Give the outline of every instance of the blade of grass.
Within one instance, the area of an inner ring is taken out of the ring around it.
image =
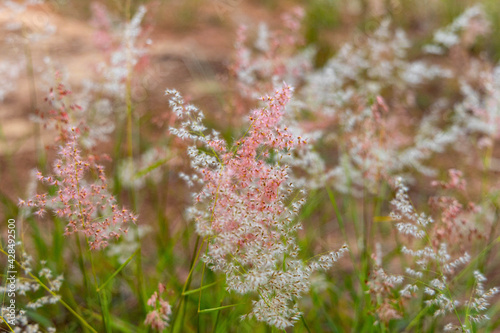
[[[306,321],[305,320],[304,316],[301,313],[301,320],[308,333],[312,333],[311,332],[308,326]]]
[[[218,310],[215,323],[212,331],[215,333],[217,332],[217,328],[220,318],[220,316],[221,312],[219,311]],[[223,297],[220,302],[219,308],[220,306],[221,308],[224,299]]]
[[[330,201],[334,209],[340,229],[344,239],[345,243],[349,245],[347,236],[345,228],[345,224],[342,215],[341,215],[337,205],[335,197],[333,191],[328,187],[326,187]]]
[[[28,221],[29,225],[31,228],[31,234],[35,244],[37,253],[49,253],[47,244],[45,242],[41,234],[40,229],[38,225],[34,219],[30,217],[30,218],[25,219]]]
[[[196,293],[200,291],[211,287],[219,283],[219,281],[217,281],[203,286],[199,288],[190,290],[187,291],[182,293],[182,296],[184,296]]]
[[[111,315],[111,319],[110,323],[112,328],[125,333],[133,333],[137,332],[137,327],[125,321],[124,321],[118,317],[114,316]],[[93,317],[93,318],[98,320],[102,320],[102,318],[100,314],[90,311],[88,311],[89,316]]]
[[[5,323],[10,330],[10,331],[14,333],[15,332],[9,324],[5,318],[0,315],[0,319],[4,322],[5,322]]]
[[[123,270],[133,258],[140,250],[140,248],[138,248],[114,273],[100,286],[96,289],[98,293],[102,291],[107,284],[110,283],[113,278],[122,270]]]
[[[182,296],[182,295],[189,287],[191,280],[192,273],[194,269],[195,263],[198,257],[202,247],[203,243],[198,247],[200,239],[200,236],[197,236],[197,237],[190,265],[190,270],[183,287],[181,295],[176,303],[177,303],[172,320],[172,332],[176,331],[175,330],[175,324],[178,317],[179,312],[183,303],[185,302],[186,296]]]
[[[215,308],[211,308],[207,309],[199,310],[198,313],[207,313],[216,311],[228,308],[234,307],[239,305],[246,304],[244,303],[236,303],[238,304],[233,304],[224,306],[220,306]]]
[[[345,227],[345,223],[343,218],[337,205],[335,197],[333,191],[328,187],[327,186],[327,190],[330,201],[334,209],[340,229],[344,239],[345,244],[351,249],[352,247],[350,246]],[[358,271],[356,265],[356,261],[355,259],[352,251],[348,251],[351,259],[356,276],[359,276]]]
[[[159,167],[167,162],[169,160],[166,158],[164,158],[136,172],[133,177],[136,179],[141,177],[145,175]]]

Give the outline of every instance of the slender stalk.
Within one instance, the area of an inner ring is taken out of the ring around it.
[[[126,89],[125,99],[126,103],[127,127],[127,154],[130,161],[133,161],[133,115],[132,90],[132,74],[133,70],[132,65],[131,45],[127,44],[127,66]],[[146,308],[146,299],[144,287],[144,275],[142,267],[142,258],[141,251],[142,247],[138,227],[135,231],[136,240],[138,244],[138,255],[136,259],[137,290],[139,301],[144,311]],[[128,24],[130,24],[131,18],[131,0],[127,0],[125,4],[125,13]],[[133,210],[137,212],[137,200],[136,193],[133,189],[129,191]]]
[[[198,249],[198,247],[200,236],[197,236],[192,258],[190,265],[190,270],[186,279],[185,283],[184,283],[182,292],[177,304],[172,320],[172,332],[173,332],[175,328],[175,324],[181,307],[185,301],[186,296],[185,293],[189,287],[191,281],[191,277],[195,266],[195,264],[200,253],[202,247],[205,240],[202,241],[202,243]]]
[[[488,146],[482,160],[483,164],[482,176],[481,183],[481,192],[483,198],[487,193],[487,184],[489,183],[488,176],[488,172],[490,171],[491,167],[491,162],[494,148],[492,143],[492,145]]]
[[[133,127],[132,112],[132,104],[131,85],[132,77],[131,54],[130,45],[127,45],[127,67],[126,88],[126,92],[125,97],[126,101],[127,129],[127,147],[129,159],[133,157],[133,144],[132,131]],[[131,0],[127,0],[125,7],[126,18],[128,23],[130,23],[131,17]]]
[[[133,157],[133,126],[132,111],[131,88],[131,76],[132,76],[130,63],[127,65],[128,74],[126,81],[126,99],[127,131],[127,147],[128,157],[131,158]]]
[[[30,101],[30,108],[32,113],[35,113],[37,104],[37,98],[36,87],[32,54],[29,42],[27,40],[24,46],[24,51],[26,59],[27,59],[26,68],[29,79]],[[46,164],[45,159],[41,137],[40,125],[38,122],[34,122],[34,138],[35,152],[37,157],[37,161],[40,168],[44,170]],[[26,27],[23,25],[22,33],[26,39]]]
[[[207,309],[199,310],[198,313],[207,313],[217,311],[224,309],[234,307],[242,304],[246,304],[243,302],[241,303],[233,304],[229,305],[221,306],[215,308],[211,308]]]
[[[362,209],[361,216],[363,227],[363,240],[362,263],[365,277],[369,275],[370,264],[369,259],[370,261],[370,253],[369,249],[370,245],[370,233],[371,225],[367,210],[366,189],[365,183],[363,185],[362,204]]]
[[[127,265],[139,251],[139,249],[138,249],[119,267],[100,287],[98,287],[96,291],[99,292],[101,292],[109,282],[111,282],[114,277],[125,267],[127,266]]]
[[[11,327],[6,319],[0,315],[0,319],[6,324],[10,331],[11,332],[15,333],[13,332],[15,332],[12,327]]]
[[[304,316],[301,313],[301,320],[308,333],[312,333],[311,332],[307,323],[305,320]]]
[[[101,313],[106,333],[107,332],[111,332],[109,321],[109,310],[107,307],[107,303],[103,297],[102,294],[97,292],[98,296],[101,309]],[[95,267],[93,261],[92,254],[90,251],[89,256],[89,260],[91,265],[91,269],[94,281],[95,286],[97,291],[98,287],[98,281],[97,276],[95,271]],[[86,225],[83,212],[82,204],[79,198],[78,201],[78,206],[81,218],[82,227],[85,229]],[[77,193],[77,197],[81,198],[80,184],[77,181],[76,187]],[[80,247],[79,238],[77,234],[76,237],[78,240],[80,256],[81,256],[83,262],[83,253],[81,245]],[[85,233],[85,241],[90,250],[90,243],[88,238]],[[75,175],[78,174],[78,167],[75,163]]]
[[[76,235],[76,240],[78,251],[78,261],[80,269],[82,273],[84,282],[84,286],[86,293],[87,294],[90,289],[89,285],[87,272],[85,268],[85,265],[83,257],[83,250],[81,244],[81,242],[78,235]]]
[[[107,306],[107,300],[105,294],[106,293],[101,293],[97,290],[99,289],[98,284],[97,276],[95,271],[95,267],[92,256],[92,253],[89,253],[89,258],[91,265],[91,270],[93,275],[94,281],[94,283],[96,287],[96,291],[98,295],[99,301],[101,308],[101,314],[103,322],[104,327],[106,332],[111,332],[111,329],[109,319],[109,310]],[[87,236],[85,236],[87,243],[88,245],[89,243]]]
[[[217,314],[215,323],[212,331],[215,333],[217,332],[217,327],[219,322],[220,316],[221,311],[218,311]],[[223,299],[221,299],[219,307],[222,306],[223,303]]]
[[[202,290],[207,289],[218,284],[220,282],[218,281],[212,283],[202,286],[202,287],[190,290],[187,291],[182,293],[182,296],[184,296],[200,292]]]
[[[203,238],[202,242],[199,247],[196,255],[193,259],[191,263],[191,268],[187,278],[183,289],[183,293],[186,291],[190,284],[192,280],[192,275],[198,259],[201,252],[201,250],[205,241]],[[187,301],[186,303],[187,296],[184,296],[183,301],[183,307],[181,324],[183,324],[186,313]],[[199,240],[199,235],[197,238],[197,244]]]
[[[491,244],[496,240],[494,240],[496,233],[500,220],[500,208],[497,203],[496,205],[495,203],[494,220],[491,226],[489,236],[487,243],[487,244]],[[479,266],[481,271],[484,271],[484,269],[491,257],[491,252],[489,251],[484,254],[484,259],[480,262],[478,266]]]
[[[333,192],[329,187],[327,187],[327,191],[332,205],[334,209],[341,232],[344,239],[345,244],[351,249],[352,247],[350,246],[345,227],[345,223],[341,213],[337,205],[334,193]],[[356,276],[360,276],[357,268],[356,261],[352,252],[353,251],[348,251],[351,259]]]
[[[206,265],[207,264],[203,263],[203,266],[201,279],[199,291],[198,309],[198,313],[200,313],[201,305],[202,292],[204,288],[203,287],[204,276],[205,272]],[[206,253],[208,253],[208,245],[206,248]]]

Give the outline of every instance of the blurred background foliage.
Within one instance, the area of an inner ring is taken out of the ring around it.
[[[468,7],[474,4],[482,3],[491,22],[491,39],[484,42],[484,49],[496,61],[500,60],[500,39],[494,37],[500,35],[500,1],[494,0],[346,0],[260,0],[254,1],[232,0],[131,0],[132,11],[142,4],[157,3],[156,18],[158,27],[167,27],[183,31],[206,25],[233,27],[237,21],[232,16],[238,7],[250,6],[262,9],[274,15],[278,15],[293,6],[302,6],[306,11],[303,33],[307,43],[316,45],[318,49],[317,65],[321,66],[333,54],[337,46],[330,35],[338,33],[348,36],[354,30],[364,33],[375,29],[382,18],[389,17],[394,21],[396,26],[404,28],[410,35],[423,35],[430,32],[434,29],[448,24]],[[50,0],[62,13],[86,20],[91,16],[90,1]],[[100,1],[121,16],[125,17],[125,1],[119,0]],[[267,22],[272,26],[274,22]]]

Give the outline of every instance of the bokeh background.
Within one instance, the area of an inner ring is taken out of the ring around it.
[[[20,12],[13,7],[0,9],[0,73],[4,73],[0,87],[0,231],[6,219],[19,217],[18,198],[24,198],[33,182],[33,169],[48,170],[57,151],[50,147],[56,133],[44,129],[33,120],[41,112],[50,108],[45,99],[58,76],[73,93],[78,104],[78,92],[85,90],[85,81],[92,78],[99,64],[110,56],[99,32],[98,8],[105,8],[116,23],[129,20],[143,4],[148,8],[141,25],[147,54],[136,67],[139,77],[131,89],[134,113],[133,144],[135,152],[143,152],[156,145],[169,145],[168,126],[171,119],[165,89],[175,88],[207,114],[207,125],[221,131],[226,138],[233,139],[246,111],[258,105],[257,101],[239,96],[231,68],[235,58],[234,46],[238,28],[242,23],[255,33],[260,22],[265,22],[271,29],[280,27],[282,14],[299,5],[306,12],[300,33],[305,41],[304,47],[315,46],[314,66],[319,69],[347,42],[362,38],[375,30],[383,19],[390,18],[395,26],[402,27],[417,47],[429,42],[433,31],[450,23],[469,6],[482,2],[491,24],[489,34],[472,45],[468,52],[496,63],[500,60],[500,2],[496,0],[473,1],[457,0],[262,0],[248,1],[240,0],[128,1],[116,0],[101,1],[49,0]],[[174,291],[181,289],[189,271],[189,264],[196,241],[193,229],[183,217],[190,200],[189,192],[177,175],[189,166],[181,149],[170,149],[167,160],[159,169],[162,174],[160,183],[146,184],[146,189],[136,199],[119,180],[119,156],[126,156],[126,105],[119,100],[114,105],[117,126],[108,141],[93,149],[94,154],[109,154],[113,158],[101,160],[114,183],[111,191],[127,206],[135,206],[142,222],[143,252],[144,284],[154,289],[158,281],[166,281]],[[82,277],[74,259],[74,249],[70,239],[54,237],[58,225],[28,217],[18,222],[26,248],[47,260],[55,271],[64,273],[71,287],[63,296],[76,304],[82,302],[85,286],[80,285]],[[133,294],[134,277],[132,268],[119,274],[124,283],[114,289],[113,312],[122,331],[134,332],[134,325],[142,325],[143,313],[138,308],[139,301]],[[337,228],[306,228],[301,234],[305,255],[314,255],[329,245],[341,243]],[[304,216],[312,225],[330,220],[335,214],[326,193],[313,193],[314,199],[308,204]],[[82,329],[61,309],[51,309],[39,317],[40,323],[50,317],[65,332],[78,332]],[[124,261],[119,252],[130,253],[135,249],[132,241],[129,249],[116,248],[111,261],[102,254],[95,255],[102,260],[98,270],[104,274]],[[335,307],[351,307],[352,301],[336,298],[340,290],[330,291],[331,301],[318,310],[330,316]],[[412,195],[423,203],[432,191],[428,179],[422,176],[421,185]],[[242,332],[251,331],[251,326],[243,322],[239,328],[228,327],[238,314],[223,314],[229,318],[221,327],[227,331]],[[345,325],[333,326],[339,332],[354,324],[347,314],[339,312],[335,320]],[[452,155],[443,155],[436,161],[444,170],[456,164]],[[500,169],[500,154],[495,150],[492,161],[492,176],[498,176]],[[344,272],[354,272],[349,263],[340,263]],[[493,270],[489,275],[493,284],[500,281]],[[320,304],[315,295],[307,300],[310,304]],[[216,318],[211,318],[201,327],[209,327]],[[325,326],[318,324],[312,331],[320,332]],[[339,274],[333,273],[331,278],[345,281]],[[195,323],[191,322],[186,331],[194,331]],[[96,312],[88,312],[89,319],[97,316]],[[470,188],[479,192],[480,183]],[[272,331],[264,326],[257,326],[262,331]]]

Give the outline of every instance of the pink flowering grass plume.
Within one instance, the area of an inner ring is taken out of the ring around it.
[[[42,124],[44,129],[58,133],[55,139],[55,143],[61,142],[63,143],[67,142],[72,134],[70,133],[72,128],[77,128],[81,138],[82,133],[86,133],[88,128],[82,118],[84,117],[84,111],[81,106],[71,102],[72,91],[66,87],[62,80],[60,72],[55,74],[56,86],[50,88],[45,100],[48,106],[48,110],[36,110],[35,115],[32,120],[41,124]]]
[[[107,140],[109,135],[114,129],[114,120],[111,119],[111,103],[106,99],[100,99],[93,104],[88,104],[87,97],[81,98],[81,94],[75,94],[68,86],[60,72],[55,72],[53,85],[49,90],[45,99],[46,107],[36,110],[34,115],[32,115],[31,120],[41,125],[43,129],[50,133],[56,133],[54,140],[54,144],[48,144],[45,148],[51,148],[55,145],[61,145],[70,140],[72,129],[78,130],[78,145],[85,149],[91,149],[97,146],[98,142],[103,142]]]
[[[382,267],[382,247],[380,243],[376,243],[375,249],[375,253],[372,254],[372,258],[375,262],[373,270],[367,283],[368,288],[368,292],[372,297],[372,305],[374,309],[374,313],[378,320],[373,324],[383,324],[387,327],[390,320],[402,318],[402,313],[399,307],[399,297],[394,293],[394,289],[403,283],[404,277],[400,275],[390,275],[386,273]]]
[[[141,75],[148,63],[148,46],[152,42],[147,38],[149,29],[144,29],[141,25],[146,14],[146,6],[139,6],[129,22],[123,22],[112,16],[102,4],[93,3],[91,7],[93,15],[92,22],[96,30],[95,35],[95,43],[100,52],[101,60],[88,65],[95,70],[89,72],[91,76],[82,80],[81,87],[74,91],[73,98],[78,101],[79,110],[68,110],[73,104],[68,96],[55,104],[65,103],[66,111],[69,115],[69,128],[77,127],[81,130],[80,143],[82,148],[90,149],[95,147],[102,142],[109,141],[118,121],[125,116],[126,105],[131,103],[136,96],[144,95],[144,75]]]
[[[500,138],[500,65],[493,66],[489,63],[481,59],[471,59],[465,67],[459,79],[460,93],[464,98],[454,105],[454,110],[452,122],[463,129],[462,140],[458,141],[455,146],[457,151],[464,152],[477,151],[481,152],[485,151],[490,155],[493,148],[494,142]],[[474,158],[470,158],[472,163],[478,160]]]
[[[447,58],[454,55],[442,53],[442,64],[438,64],[425,53],[429,51],[426,47],[421,58],[411,57],[412,42],[403,30],[394,27],[389,19],[382,21],[375,31],[345,43],[339,50],[323,67],[316,69],[312,66],[271,66],[272,60],[282,58],[292,59],[300,55],[300,48],[276,49],[272,56],[265,56],[266,50],[273,49],[259,37],[253,49],[249,49],[245,30],[240,30],[236,44],[236,60],[234,68],[243,95],[252,96],[267,89],[274,78],[294,77],[293,72],[297,67],[302,69],[292,111],[288,113],[289,123],[294,123],[302,136],[310,138],[315,147],[301,154],[301,159],[295,158],[295,166],[305,166],[306,176],[293,181],[308,184],[311,189],[327,184],[344,193],[358,194],[365,190],[375,194],[382,180],[403,174],[410,174],[416,171],[423,175],[436,177],[436,170],[430,165],[433,154],[445,152],[447,148],[453,146],[465,154],[469,145],[463,146],[463,138],[476,138],[471,133],[482,135],[478,143],[481,147],[491,145],[493,133],[498,133],[498,93],[498,71],[480,71],[483,62],[473,58],[464,65]],[[487,19],[479,5],[467,10],[449,27],[435,33],[436,47],[471,46],[477,38],[487,32]],[[437,82],[455,90],[460,87],[462,97],[457,100],[442,97],[430,96],[429,91]],[[423,114],[417,98],[422,95],[434,100],[423,117],[414,117]],[[486,82],[477,88],[467,76],[473,77],[476,72],[476,82]],[[330,149],[332,157],[321,156],[316,152]],[[381,112],[371,112],[374,105],[379,105]],[[259,36],[272,36],[274,33],[259,33]],[[464,68],[470,68],[470,74],[464,74]],[[452,120],[444,124],[443,118]],[[273,72],[268,68],[280,69]],[[381,99],[386,106],[381,107]]]
[[[410,41],[402,29],[393,29],[390,20],[384,20],[373,33],[359,38],[353,42],[348,42],[320,69],[307,75],[306,82],[298,93],[299,107],[310,111],[307,115],[307,128],[302,126],[303,131],[309,135],[314,135],[317,141],[321,142],[338,155],[336,159],[325,160],[325,167],[318,173],[324,180],[312,184],[331,184],[340,192],[357,194],[366,189],[371,193],[376,192],[382,180],[409,170],[430,174],[430,169],[423,164],[434,152],[439,152],[452,141],[453,134],[439,130],[429,131],[425,126],[430,123],[412,120],[411,111],[417,107],[415,97],[420,88],[436,79],[443,79],[451,76],[450,72],[438,66],[429,64],[424,61],[412,61],[408,59],[408,51],[411,45]],[[319,176],[311,174],[313,178]]]
[[[446,195],[434,196],[429,199],[429,205],[435,211],[439,212],[439,224],[435,224],[432,232],[434,236],[432,240],[436,244],[444,240],[450,242],[458,244],[463,247],[469,245],[475,240],[487,240],[488,227],[491,227],[491,223],[480,216],[483,207],[467,200],[461,202],[457,197],[458,193],[463,197],[467,198],[467,194],[466,187],[467,183],[461,171],[454,169],[448,170],[449,180],[440,182],[436,181],[430,182],[433,186],[442,188],[446,192],[457,193],[454,195]]]
[[[283,29],[270,30],[265,23],[260,23],[256,37],[251,47],[247,26],[239,26],[235,43],[235,59],[231,67],[238,84],[238,91],[247,97],[256,98],[276,87],[284,81],[297,85],[303,81],[305,74],[311,71],[313,63],[312,57],[313,53],[311,48],[301,49],[305,42],[300,31],[305,13],[301,7],[296,7],[281,16]]]
[[[152,41],[147,37],[151,29],[145,28],[141,25],[147,12],[146,6],[139,6],[129,22],[114,22],[106,7],[98,3],[93,3],[92,8],[93,14],[93,18],[92,22],[96,28],[95,38],[96,46],[105,51],[106,59],[98,64],[97,69],[98,75],[100,79],[93,82],[88,82],[90,89],[103,93],[108,97],[113,97],[118,99],[124,101],[126,97],[125,95],[129,93],[127,85],[137,86],[141,84],[137,79],[142,78],[138,73],[147,62],[149,45]]]
[[[169,326],[168,322],[169,318],[172,313],[171,307],[169,303],[161,298],[161,294],[165,292],[165,286],[159,282],[158,291],[155,291],[147,302],[147,305],[152,308],[147,315],[144,323],[148,326],[155,330],[162,331]]]
[[[251,124],[245,135],[230,146],[215,132],[205,134],[206,130],[202,123],[203,113],[191,105],[186,105],[177,91],[168,90],[171,106],[181,122],[180,127],[171,129],[171,133],[194,143],[187,149],[194,172],[192,176],[182,175],[190,185],[202,184],[201,190],[194,193],[194,205],[188,209],[188,216],[196,221],[196,230],[208,243],[208,248],[203,260],[212,270],[224,272],[226,276],[227,290],[243,294],[252,293],[258,295],[258,300],[253,302],[253,310],[243,318],[251,317],[281,329],[291,326],[301,317],[296,300],[309,290],[311,274],[318,269],[328,269],[347,249],[346,245],[339,252],[332,252],[305,263],[298,257],[300,249],[294,236],[301,226],[295,219],[304,200],[301,195],[288,180],[289,167],[282,163],[283,156],[292,153],[296,147],[305,144],[305,140],[292,134],[286,125],[281,123],[286,106],[291,97],[292,88],[285,84],[271,96],[262,97],[263,106],[253,111],[249,119]]]
[[[428,53],[441,55],[454,50],[460,47],[465,48],[471,48],[476,41],[478,37],[487,35],[491,29],[491,24],[488,19],[482,4],[476,4],[468,8],[451,23],[447,26],[439,29],[435,31],[432,42],[424,46],[424,50]]]
[[[91,23],[95,30],[93,38],[96,46],[103,51],[107,51],[111,49],[113,42],[113,37],[111,33],[113,25],[112,21],[106,7],[102,4],[97,2],[92,2],[91,5],[92,16]]]
[[[132,212],[124,208],[119,207],[114,197],[107,191],[107,183],[103,167],[95,163],[95,159],[90,157],[85,158],[77,145],[78,135],[78,130],[73,128],[67,142],[60,146],[58,157],[53,165],[53,175],[45,176],[40,172],[36,172],[39,182],[55,189],[54,194],[38,194],[27,200],[19,200],[19,206],[34,209],[34,214],[42,218],[48,210],[52,211],[57,217],[65,219],[67,223],[65,230],[66,235],[80,233],[88,237],[90,249],[101,249],[106,247],[110,238],[119,238],[120,233],[127,232],[127,224],[131,222],[135,223],[138,219]],[[84,175],[92,172],[97,175],[98,181],[88,182]]]
[[[448,172],[450,179],[448,182],[440,181],[442,182],[436,181],[432,181],[431,184],[433,186],[439,186],[445,189],[455,189],[463,191],[465,191],[466,184],[466,180],[464,179],[463,174],[460,170],[452,169],[451,168]]]
[[[457,233],[450,232],[448,223],[456,223],[455,216],[449,220],[446,214],[447,207],[436,207],[444,211],[439,218],[435,220],[424,213],[418,213],[411,202],[407,188],[399,177],[395,182],[396,196],[391,203],[393,207],[391,216],[397,230],[404,240],[404,244],[401,248],[401,253],[408,259],[401,263],[404,275],[389,275],[380,269],[375,272],[369,284],[374,295],[381,295],[382,291],[387,293],[387,300],[381,302],[386,303],[391,299],[391,293],[381,287],[389,287],[394,291],[398,291],[400,298],[398,308],[404,309],[404,313],[415,313],[425,310],[435,318],[444,317],[448,320],[455,316],[455,321],[444,326],[445,330],[457,329],[466,332],[471,331],[472,325],[480,324],[488,320],[487,311],[490,299],[498,292],[498,288],[494,287],[486,291],[484,285],[485,277],[477,270],[472,275],[468,266],[472,258],[468,251],[474,251],[475,247],[473,243],[466,244],[468,248],[464,248],[464,241],[456,237]],[[457,184],[457,171],[452,169],[450,184]],[[419,303],[422,309],[412,308]],[[393,281],[397,281],[401,286],[396,285]],[[384,307],[380,307],[379,311],[384,311]],[[411,303],[412,299],[420,301]],[[448,229],[443,232],[442,226]]]
[[[46,100],[49,105],[49,111],[40,110],[31,118],[36,122],[42,123],[48,130],[56,129],[58,135],[58,139],[63,140],[68,130],[73,127],[79,128],[80,132],[79,143],[82,148],[90,149],[96,147],[100,142],[108,141],[120,117],[125,117],[125,111],[120,115],[119,111],[124,111],[127,103],[131,103],[135,96],[144,95],[145,83],[144,76],[138,74],[148,66],[148,46],[152,42],[147,38],[149,29],[144,29],[141,25],[146,14],[146,6],[139,6],[129,22],[120,22],[112,17],[103,5],[95,3],[91,6],[94,13],[93,23],[96,28],[97,44],[103,60],[89,65],[94,67],[95,71],[90,71],[91,77],[83,79],[80,87],[72,91],[64,75],[64,68],[60,68],[55,77],[46,73],[52,73],[52,65],[59,69],[61,64],[50,64],[49,57],[44,58],[45,65],[43,76],[48,76],[49,86],[52,87]]]
[[[389,321],[393,319],[398,319],[402,318],[402,314],[398,306],[399,298],[394,296],[393,289],[402,284],[404,280],[403,276],[397,275],[389,275],[380,267],[376,267],[373,271],[368,282],[368,291],[373,297],[373,301],[376,315],[381,323],[388,325]]]

